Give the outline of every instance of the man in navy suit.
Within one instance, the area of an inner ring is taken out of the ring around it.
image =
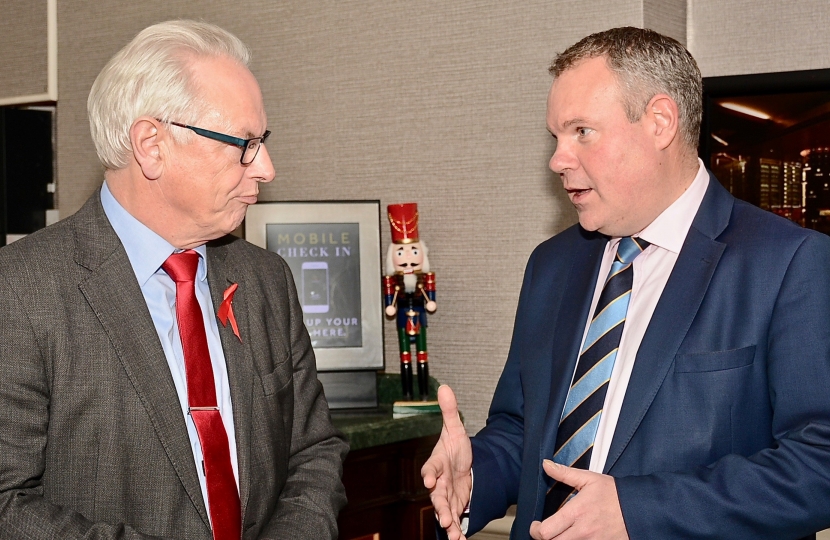
[[[549,168],[559,174],[580,222],[537,247],[527,265],[508,359],[495,393],[486,427],[470,440],[458,418],[455,397],[447,386],[438,392],[446,428],[422,472],[440,523],[453,540],[475,532],[517,503],[512,539],[633,538],[807,538],[830,523],[830,239],[733,198],[695,157],[701,116],[701,76],[693,58],[678,42],[649,30],[619,28],[589,36],[559,55],[550,69],[554,79],[548,99],[547,126],[558,143]],[[607,352],[613,363],[593,394],[572,406],[570,396],[594,372],[582,365],[607,308],[596,309],[604,290],[622,265],[630,276],[618,341]],[[567,418],[599,395],[597,410],[571,434]],[[632,262],[617,251],[634,240],[640,250]],[[585,444],[566,462],[562,448],[580,441]],[[555,493],[563,488],[572,494],[554,502]]]

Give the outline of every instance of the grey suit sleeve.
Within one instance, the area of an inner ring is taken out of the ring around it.
[[[280,259],[283,266],[290,307],[290,350],[294,369],[293,378],[294,407],[288,477],[279,499],[275,512],[260,537],[264,539],[290,538],[300,540],[337,539],[336,519],[339,511],[346,503],[345,491],[341,482],[342,464],[348,449],[347,444],[331,423],[327,404],[316,371],[316,364],[309,337],[305,328],[295,286],[286,263]]]
[[[160,537],[145,535],[125,524],[93,523],[80,514],[52,503],[44,497],[44,490],[41,479],[45,471],[45,453],[48,437],[52,365],[45,347],[50,345],[38,343],[34,327],[26,306],[4,276],[0,276],[0,539],[64,540],[68,538],[79,539],[109,539],[152,540]],[[59,440],[48,444],[60,444]]]

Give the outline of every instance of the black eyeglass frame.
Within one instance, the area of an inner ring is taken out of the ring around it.
[[[245,139],[181,123],[170,121],[165,122],[159,119],[158,121],[179,127],[189,129],[201,136],[229,144],[239,147],[243,150],[240,160],[241,165],[248,165],[252,163],[256,157],[260,148],[265,142],[272,132],[267,129],[262,136]],[[253,150],[253,155],[246,163],[245,158],[249,150]],[[254,141],[260,141],[254,149],[248,146]]]

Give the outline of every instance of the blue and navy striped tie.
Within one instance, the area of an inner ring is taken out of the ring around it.
[[[553,461],[567,466],[588,469],[610,379],[617,354],[629,303],[633,279],[632,261],[650,244],[639,238],[623,237],[619,242],[617,254],[603,288],[583,345],[560,421],[554,451]],[[557,482],[546,495],[544,517],[550,516],[564,504],[576,490],[570,486]]]

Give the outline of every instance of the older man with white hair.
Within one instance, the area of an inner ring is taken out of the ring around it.
[[[260,88],[248,67],[250,52],[238,38],[211,24],[174,20],[148,27],[111,59],[94,82],[88,102],[91,131],[104,171],[104,183],[77,214],[0,251],[0,528],[0,537],[17,539],[116,538],[238,539],[269,538],[337,538],[336,515],[346,501],[340,476],[347,445],[332,426],[290,272],[282,258],[227,235],[241,224],[248,206],[256,202],[260,184],[272,181],[275,173],[265,143],[269,135]]]

